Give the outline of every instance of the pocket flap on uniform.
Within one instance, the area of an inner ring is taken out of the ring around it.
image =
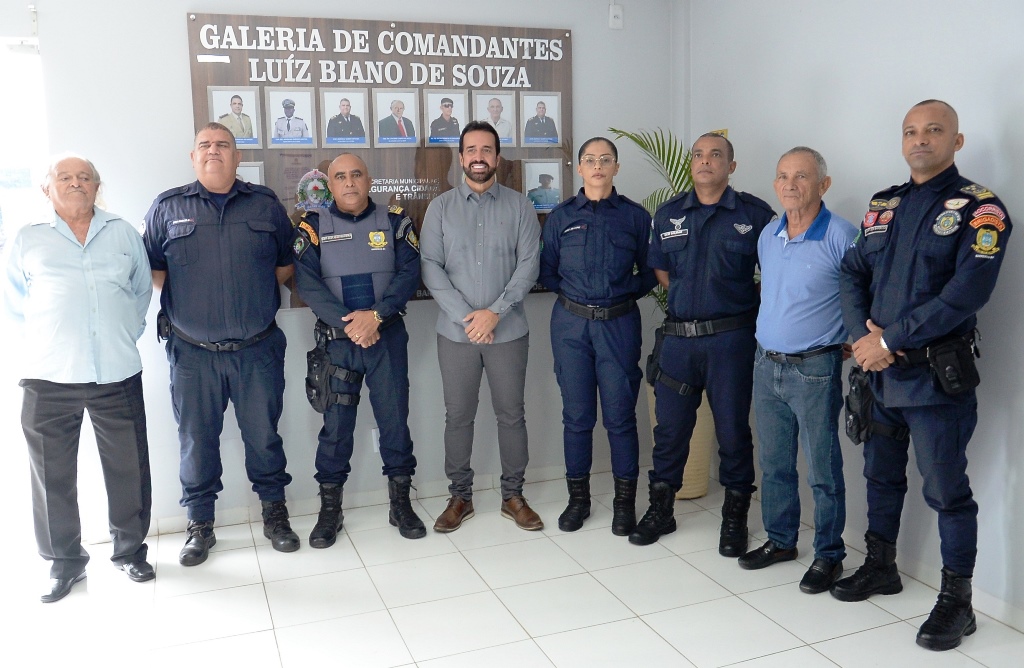
[[[196,225],[193,221],[186,221],[169,224],[167,231],[167,239],[175,239],[185,237],[193,233],[195,229]]]
[[[249,219],[247,222],[248,226],[254,231],[259,232],[266,232],[273,233],[277,229],[273,221],[266,219]]]

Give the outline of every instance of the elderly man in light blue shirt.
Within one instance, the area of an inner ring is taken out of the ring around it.
[[[802,444],[815,505],[814,561],[800,583],[801,591],[811,594],[823,592],[841,575],[845,549],[842,534],[845,524],[845,487],[838,433],[838,419],[841,406],[843,347],[848,335],[843,325],[839,297],[840,260],[857,232],[852,224],[828,211],[821,199],[831,183],[823,157],[813,149],[796,146],[779,159],[774,187],[785,213],[779,223],[766,226],[757,241],[762,277],[761,303],[756,327],[757,351],[755,360],[753,401],[755,409],[762,476],[762,514],[769,541],[739,558],[739,566],[753,570],[796,558],[800,515],[797,467],[798,436]]]
[[[526,531],[544,528],[540,518],[522,497],[528,451],[524,404],[526,370],[529,341],[527,320],[522,302],[539,275],[540,227],[532,203],[522,194],[497,183],[495,177],[500,149],[499,135],[490,124],[476,121],[467,124],[460,137],[459,156],[467,181],[433,200],[426,211],[421,233],[422,278],[440,308],[437,323],[438,355],[446,410],[445,441],[445,469],[452,495],[444,512],[435,520],[435,531],[452,532],[474,514],[472,499],[473,470],[470,466],[475,418],[482,375],[485,368],[496,417],[501,468],[502,515]]]
[[[40,597],[44,603],[57,601],[69,594],[74,584],[83,580],[89,556],[81,544],[81,527],[77,498],[77,457],[84,410],[88,410],[95,433],[108,497],[109,523],[113,547],[112,563],[136,583],[155,578],[144,541],[151,523],[151,486],[140,356],[135,343],[143,332],[152,290],[150,267],[140,233],[129,222],[94,206],[101,180],[92,162],[76,156],[62,156],[53,162],[42,188],[54,207],[54,217],[22,228],[12,244],[4,291],[8,312],[21,327],[32,354],[21,355],[23,396],[22,423],[30,457],[35,531],[40,556],[51,562],[51,589]]]

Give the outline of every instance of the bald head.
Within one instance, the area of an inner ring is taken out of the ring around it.
[[[944,101],[936,99],[927,99],[916,104],[911,108],[914,109],[925,106],[936,105],[946,110],[952,118],[953,128],[955,132],[958,132],[958,115],[955,109],[948,103]]]
[[[953,165],[955,154],[963,145],[965,139],[958,129],[958,118],[955,110],[947,103],[937,100],[926,100],[913,106],[906,115],[902,127],[902,153],[911,170],[911,179],[917,184],[923,183],[938,175]]]
[[[366,164],[362,159],[352,153],[343,153],[333,160],[328,169],[328,187],[334,197],[338,209],[344,213],[355,215],[362,213],[369,205],[369,194],[371,181]]]

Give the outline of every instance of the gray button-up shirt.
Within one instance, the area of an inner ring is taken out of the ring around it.
[[[539,244],[541,229],[532,203],[522,194],[496,182],[480,196],[472,191],[466,183],[435,198],[426,211],[420,236],[422,280],[440,307],[436,331],[452,341],[468,343],[463,320],[471,311],[486,308],[498,314],[500,319],[493,333],[495,344],[519,339],[529,332],[522,300],[534,285],[539,273]]]

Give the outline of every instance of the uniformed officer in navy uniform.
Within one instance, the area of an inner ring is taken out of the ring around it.
[[[365,138],[365,131],[360,117],[351,113],[351,101],[347,98],[342,98],[339,103],[339,113],[329,119],[326,134],[327,138]]]
[[[558,134],[556,126],[554,122],[551,118],[546,116],[546,105],[543,101],[539,101],[536,106],[536,115],[527,120],[524,131],[524,138],[529,139],[543,139],[556,144],[558,140]]]
[[[988,300],[994,288],[1012,226],[1004,205],[989,189],[961,176],[954,163],[955,154],[963,145],[956,112],[947,103],[930,99],[913,106],[904,119],[902,149],[911,172],[909,181],[873,196],[858,237],[843,258],[841,292],[844,323],[852,335],[855,360],[869,375],[874,402],[870,434],[864,446],[868,512],[867,557],[862,568],[834,585],[831,594],[843,601],[861,601],[874,594],[896,594],[903,588],[895,563],[896,543],[907,484],[908,450],[911,436],[926,503],[937,512],[943,566],[941,591],[930,617],[920,628],[916,643],[934,651],[954,648],[977,628],[971,604],[971,582],[977,554],[977,507],[968,481],[966,448],[977,422],[976,374],[972,383],[976,313]],[[937,351],[952,344],[964,353],[959,359],[938,361]]]
[[[416,464],[409,429],[408,335],[402,318],[407,301],[415,294],[420,277],[418,240],[412,222],[398,206],[379,208],[369,197],[371,179],[365,162],[353,154],[340,154],[328,169],[328,186],[335,199],[329,209],[304,214],[295,244],[298,292],[318,317],[315,333],[319,341],[325,341],[331,364],[339,369],[331,380],[332,400],[325,413],[316,455],[316,479],[320,484],[321,512],[308,540],[314,549],[332,546],[343,521],[341,510],[342,489],[349,475],[357,408],[363,376],[370,389],[369,398],[380,433],[380,450],[390,496],[389,522],[406,538],[422,538],[426,529],[411,507],[409,493]]]
[[[623,537],[630,534],[636,526],[635,498],[639,466],[639,445],[635,409],[642,378],[639,362],[642,342],[641,319],[636,303],[658,283],[647,262],[650,215],[643,207],[618,194],[612,182],[619,169],[616,146],[609,139],[594,137],[580,147],[578,170],[585,185],[575,197],[565,200],[550,213],[543,228],[543,245],[539,281],[558,296],[552,311],[550,330],[556,375],[563,401],[563,433],[569,503],[557,522],[561,531],[577,531],[590,515],[590,473],[593,451],[593,431],[597,418],[597,397],[600,390],[603,421],[611,448],[615,495],[612,533]]]
[[[283,409],[285,336],[274,320],[280,304],[279,285],[293,275],[292,249],[294,232],[285,210],[271,189],[235,179],[241,155],[228,128],[211,122],[198,131],[191,156],[197,181],[159,194],[146,216],[145,241],[156,288],[161,289],[158,333],[168,339],[166,349],[170,367],[171,396],[180,439],[182,500],[188,512],[187,542],[179,555],[180,564],[191,567],[205,561],[216,540],[213,529],[215,499],[223,488],[219,438],[228,401],[232,400],[244,445],[246,473],[263,505],[264,533],[276,550],[290,552],[299,549],[299,539],[289,526],[284,489],[292,479],[286,471],[286,458],[277,427]]]
[[[654,368],[657,425],[654,429],[653,469],[649,475],[651,504],[629,541],[644,546],[677,529],[673,514],[674,493],[680,488],[702,392],[706,391],[714,421],[720,456],[719,481],[726,488],[718,553],[737,558],[747,549],[747,516],[755,476],[749,416],[752,396],[752,377],[756,343],[754,334],[759,298],[755,277],[757,241],[761,231],[776,216],[768,204],[754,196],[733,190],[727,183],[736,166],[732,144],[723,134],[707,133],[693,144],[691,168],[694,189],[669,200],[655,213],[648,262],[668,292],[667,315]]]
[[[440,104],[441,116],[431,121],[429,138],[460,138],[460,127],[458,119],[452,115],[454,102],[450,97],[442,97]]]

